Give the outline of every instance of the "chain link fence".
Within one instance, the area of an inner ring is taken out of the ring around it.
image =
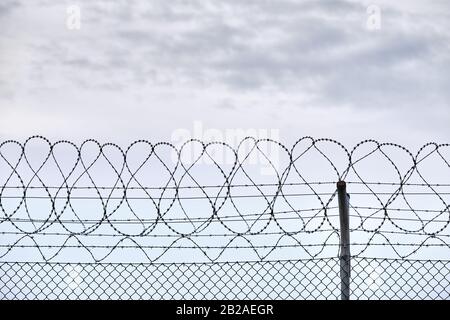
[[[0,263],[0,295],[2,299],[87,299],[92,300],[103,299],[146,299],[158,300],[179,299],[183,300],[226,299],[253,300],[257,299],[286,300],[335,300],[340,298],[339,258],[286,261],[204,263],[115,264],[111,263],[85,264],[45,263]],[[448,261],[353,258],[352,263],[350,299],[450,299],[450,265]]]

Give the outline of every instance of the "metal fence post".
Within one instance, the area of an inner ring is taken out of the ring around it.
[[[341,300],[350,300],[350,276],[351,268],[350,257],[351,259],[350,250],[350,242],[349,219],[349,196],[346,190],[346,183],[343,181],[339,181],[337,184],[338,198],[339,209],[340,225],[340,268],[341,290]]]

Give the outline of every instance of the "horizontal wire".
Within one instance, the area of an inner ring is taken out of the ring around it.
[[[425,233],[421,233],[417,231],[412,231],[408,232],[404,231],[388,231],[384,230],[382,231],[377,231],[376,234],[381,234],[379,235],[388,234],[395,234],[413,236],[429,237],[432,236],[437,238],[444,237],[450,237],[450,234],[432,234],[432,235]],[[371,230],[358,229],[354,229],[350,228],[351,233],[352,232],[364,232],[372,234],[375,232]]]
[[[252,195],[238,195],[216,196],[212,195],[208,197],[204,196],[180,197],[160,197],[156,196],[152,197],[149,196],[145,197],[109,197],[107,196],[103,197],[73,196],[67,197],[59,196],[55,197],[41,196],[27,196],[23,197],[19,196],[1,196],[0,199],[42,199],[65,200],[69,199],[72,200],[107,200],[149,200],[153,199],[164,200],[195,200],[216,199],[243,198],[263,198],[280,197],[309,196],[332,195],[336,193],[310,193],[288,194],[279,194],[267,195],[266,194]]]
[[[164,219],[165,222],[176,223],[206,222],[210,221],[211,222],[241,222],[262,221],[266,221],[274,219],[268,212],[267,215],[271,217],[253,218],[248,219],[244,216],[240,219],[231,219],[203,218],[188,218],[176,220],[168,220]],[[8,219],[0,219],[0,222],[4,221],[23,222],[45,222],[52,223],[57,222],[73,224],[95,224],[101,221],[105,222],[109,221],[106,219],[94,220],[57,220],[35,219],[24,219],[14,218]],[[162,221],[162,219],[156,220],[145,220],[131,219],[129,220],[109,220],[111,222],[118,224],[140,224],[144,222],[148,223]],[[276,220],[299,220],[299,217],[275,217]],[[324,219],[326,216],[323,215],[319,216],[313,216],[301,217],[304,219]],[[329,217],[337,217],[340,215],[326,215]]]
[[[326,207],[314,208],[300,209],[281,211],[272,211],[259,213],[249,214],[222,215],[219,217],[221,218],[247,217],[248,216],[259,216],[263,214],[274,214],[293,213],[297,213],[315,211],[320,211],[327,210],[338,209],[337,205],[332,207]],[[158,219],[118,219],[120,220],[109,219],[109,221],[142,221],[146,220],[151,221],[155,221]],[[195,218],[196,217],[190,218],[185,217],[187,218],[167,218],[169,219],[164,218],[165,221],[180,220],[185,220],[206,219],[204,218],[199,218],[201,217]],[[4,220],[8,220],[8,218],[0,218]],[[83,221],[89,221],[89,219],[83,219]],[[97,220],[91,220],[94,221],[99,221]],[[77,221],[79,220],[74,220]]]
[[[390,220],[397,221],[404,221],[423,222],[439,222],[446,223],[450,222],[450,220],[446,220],[426,219],[422,219],[402,218],[397,218],[389,217]],[[350,214],[349,216],[351,217],[355,217],[363,219],[370,219],[383,220],[388,218],[386,217],[376,217],[370,216],[354,215]]]
[[[373,185],[378,185],[399,186],[412,186],[433,187],[450,187],[450,184],[444,184],[434,183],[427,184],[429,183],[411,183],[391,182],[373,182],[353,181],[344,181],[348,184],[352,184]]]
[[[257,198],[288,197],[318,196],[333,196],[338,192],[328,193],[301,193],[285,194],[280,192],[279,194],[241,195],[230,195],[222,196],[220,195],[216,196],[212,195],[208,197],[204,196],[180,197],[160,197],[156,196],[152,197],[151,196],[145,197],[111,197],[107,196],[101,197],[75,196],[77,197],[67,196],[68,197],[58,196],[53,197],[45,196],[0,196],[0,200],[3,199],[38,199],[45,200],[49,199],[56,200],[107,200],[149,200],[153,199],[164,200],[194,200],[217,199],[242,198]],[[422,195],[450,195],[450,191],[449,193],[413,192],[398,192],[398,194],[407,195],[413,195],[417,196]],[[376,193],[366,192],[355,192],[350,194],[351,196],[358,195],[393,195],[393,193],[383,192]]]
[[[285,235],[287,234],[291,236],[295,234],[311,234],[311,232],[299,230],[301,231],[283,232],[284,231],[272,232],[248,233],[241,234],[225,233],[196,234],[192,234],[188,236],[183,236],[183,238],[187,238],[200,237],[231,237],[244,236],[248,237],[252,236],[257,237],[263,235]],[[127,237],[122,235],[117,234],[95,233],[88,233],[84,234],[74,233],[44,232],[39,232],[36,236],[69,236],[86,237],[84,236],[93,237],[110,237],[114,238]],[[171,238],[173,237],[178,238],[182,238],[179,234],[145,234],[145,237],[166,238],[164,237]],[[29,235],[22,232],[14,231],[0,231],[0,234],[9,235]],[[330,229],[326,229],[324,230],[318,230],[313,233],[337,232],[336,230]]]
[[[316,211],[320,212],[326,210],[339,209],[336,205],[333,207],[329,207],[313,208],[293,210],[279,211],[272,211],[259,213],[249,214],[222,215],[217,218],[223,219],[226,218],[244,218],[254,216],[271,215],[275,215],[289,213],[296,213]],[[163,220],[168,221],[209,221],[213,216],[208,217],[176,218],[167,218],[163,217],[158,219],[138,219],[140,218],[132,219],[103,219],[103,217],[100,219],[83,219],[83,221],[92,222],[106,221],[115,222],[119,222],[124,221],[128,222],[132,221],[141,222],[155,222]],[[47,219],[38,219],[26,218],[28,219],[20,218],[7,217],[3,218],[0,218],[0,222],[3,221],[20,221],[25,222],[29,221],[42,222],[47,221]],[[50,221],[67,222],[80,222],[80,220],[56,219]],[[316,217],[316,215],[312,216],[304,216],[300,217],[306,219]]]
[[[188,262],[184,261],[180,262],[138,262],[134,263],[126,262],[96,262],[95,266],[141,266],[149,265],[156,266],[179,266],[202,265],[231,265],[272,264],[285,263],[290,265],[300,262],[323,262],[325,266],[330,266],[328,261],[339,262],[339,257],[334,256],[330,257],[327,257],[313,257],[288,259],[254,260],[238,260],[216,261]],[[353,262],[356,262],[357,266],[362,267],[361,263],[365,261],[364,267],[369,265],[365,263],[378,262],[407,262],[412,265],[415,264],[432,263],[434,267],[436,263],[450,263],[450,260],[436,259],[419,259],[397,258],[376,257],[366,256],[355,256],[351,256]],[[46,265],[53,266],[92,266],[92,263],[88,262],[72,262],[68,261],[64,262],[59,261],[30,261],[16,260],[14,261],[0,261],[0,265],[7,265],[11,266],[16,265],[42,266]]]
[[[119,234],[105,233],[85,233],[87,234],[72,232],[74,233],[52,232],[39,232],[37,236],[72,236],[76,235],[78,237],[115,237],[117,238],[125,236]],[[271,232],[261,232],[256,234],[250,233],[245,233],[241,235],[247,236],[274,235],[285,235],[287,234],[291,236],[299,234],[311,234],[310,232],[302,230],[297,231],[291,231],[283,232],[285,231]],[[431,235],[429,234],[417,231],[412,231],[408,232],[402,231],[377,231],[376,234],[395,234],[413,236],[428,237]],[[201,237],[235,237],[238,235],[234,233],[210,233],[208,234],[192,234],[188,236],[184,236],[184,238]],[[168,238],[174,237],[181,238],[180,234],[145,234],[145,237]],[[27,235],[27,233],[16,231],[0,231],[0,234],[7,235]],[[350,232],[363,232],[373,234],[373,230],[367,230],[359,228],[355,229],[350,228]],[[337,232],[337,229],[319,229],[314,231],[314,233]],[[450,234],[439,234],[434,236],[437,238],[442,237],[450,237]]]
[[[71,220],[67,219],[41,219],[19,218],[0,218],[0,222],[12,221],[13,222],[47,222],[52,223],[56,222],[65,223],[74,223],[78,224],[87,223],[97,223],[101,221],[117,223],[138,223],[149,223],[161,221],[177,223],[183,222],[197,222],[218,221],[220,220],[216,217],[211,216],[206,218],[197,217],[187,218],[171,218],[149,219],[107,219],[101,218],[97,220],[93,219]],[[246,218],[252,216],[257,216],[262,217],[266,215],[272,216],[272,212],[264,212],[266,213],[256,214],[230,215],[219,217],[221,221],[250,221],[264,221],[269,219],[253,218]],[[450,222],[450,220],[430,219],[419,219],[395,217],[389,217],[390,220],[422,222]],[[278,220],[312,219],[324,218],[326,215],[315,216],[285,217],[274,217]],[[273,212],[273,215],[285,213],[297,213],[309,211],[324,211],[324,208],[316,208],[312,209],[296,210]],[[363,219],[368,219],[383,220],[388,218],[382,217],[368,216],[356,214],[351,214],[348,216]],[[326,217],[340,217],[336,214],[327,214]],[[367,209],[378,210],[383,210],[383,208],[379,208],[367,207]],[[445,213],[449,209],[442,211],[426,211],[431,212]],[[330,207],[326,209],[328,210],[338,209],[338,207]],[[237,220],[227,219],[229,218],[241,218]],[[416,210],[408,210],[408,212],[412,212]],[[351,207],[356,209],[361,207]]]
[[[288,248],[311,247],[316,247],[339,246],[342,244],[336,243],[319,243],[315,244],[303,244],[281,245],[279,244],[271,246],[265,245],[239,246],[177,246],[133,245],[135,246],[129,245],[66,245],[62,246],[54,245],[19,245],[17,244],[13,247],[20,248],[82,248],[121,249],[127,249],[125,248],[134,249],[269,249]],[[350,243],[350,246],[389,246],[426,247],[446,247],[450,248],[450,245],[446,244],[431,244],[397,243]],[[11,245],[0,244],[0,247],[10,248]]]
[[[380,207],[360,206],[351,206],[351,208],[356,209],[378,210],[396,211],[415,212],[435,213],[443,213],[450,210],[450,207],[446,207],[445,209],[441,210],[422,209],[408,208],[400,208]]]
[[[0,189],[57,189],[63,190],[67,189],[78,190],[89,190],[93,189],[106,190],[156,190],[179,189],[197,189],[220,188],[233,188],[256,187],[285,186],[323,185],[335,185],[338,181],[323,181],[325,182],[317,181],[312,182],[274,183],[246,184],[233,184],[211,185],[173,186],[141,186],[129,186],[125,187],[119,186],[112,187],[102,186],[31,186],[2,186]],[[434,187],[450,187],[450,184],[437,184],[415,183],[385,182],[372,182],[350,181],[346,181],[347,184],[377,185],[400,186],[411,186]]]
[[[208,185],[176,186],[159,186],[151,187],[147,186],[139,187],[135,186],[127,187],[117,186],[119,187],[93,186],[50,186],[5,186],[0,188],[9,189],[76,189],[89,189],[116,190],[155,190],[178,189],[196,189],[219,188],[231,188],[258,187],[281,186],[289,186],[312,185],[327,185],[332,184],[334,185],[338,182],[322,182],[318,181],[316,182],[306,182],[284,183],[271,183],[249,184],[234,184],[212,185]]]

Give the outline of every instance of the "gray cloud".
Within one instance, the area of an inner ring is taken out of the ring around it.
[[[14,9],[19,7],[20,5],[20,4],[19,0],[5,0],[0,3],[0,17],[6,15],[11,11]]]
[[[356,102],[360,106],[381,106],[376,97],[382,95],[394,99],[389,105],[419,104],[418,92],[425,102],[446,84],[446,75],[450,69],[449,61],[437,61],[436,53],[448,50],[449,37],[432,31],[432,21],[426,20],[427,26],[418,32],[416,27],[410,31],[404,28],[421,22],[422,16],[403,16],[395,9],[383,8],[383,28],[375,34],[364,29],[366,14],[364,6],[345,1],[319,2],[266,1],[232,2],[226,4],[211,2],[204,6],[199,0],[190,4],[155,2],[147,8],[143,8],[138,20],[122,21],[130,17],[133,7],[125,9],[119,5],[115,10],[98,10],[96,14],[100,25],[105,20],[107,42],[116,44],[116,50],[101,41],[96,46],[101,53],[82,59],[62,59],[62,63],[69,69],[74,67],[81,77],[85,69],[113,83],[114,77],[110,77],[110,70],[121,70],[123,81],[135,80],[141,82],[158,83],[158,75],[173,85],[182,80],[197,85],[212,83],[228,86],[232,90],[257,90],[263,86],[272,86],[280,90],[314,90],[322,105]],[[320,79],[313,87],[309,84],[311,79]],[[89,41],[95,43],[95,32]],[[414,91],[409,102],[408,91]],[[82,63],[74,65],[75,60]]]

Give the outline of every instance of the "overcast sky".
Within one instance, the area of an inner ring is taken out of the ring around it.
[[[450,1],[311,1],[268,0],[224,1],[213,0],[181,1],[87,1],[2,0],[0,4],[0,134],[2,139],[11,138],[22,140],[33,134],[41,134],[53,139],[79,140],[89,138],[126,143],[143,137],[152,141],[169,140],[176,128],[192,129],[194,121],[199,120],[205,128],[230,129],[237,128],[280,129],[280,140],[289,142],[305,135],[334,138],[350,145],[367,137],[416,147],[427,141],[450,142]],[[378,31],[367,28],[367,8],[372,3],[381,9],[381,27]],[[78,5],[81,10],[81,28],[72,30],[67,27],[68,5]]]

